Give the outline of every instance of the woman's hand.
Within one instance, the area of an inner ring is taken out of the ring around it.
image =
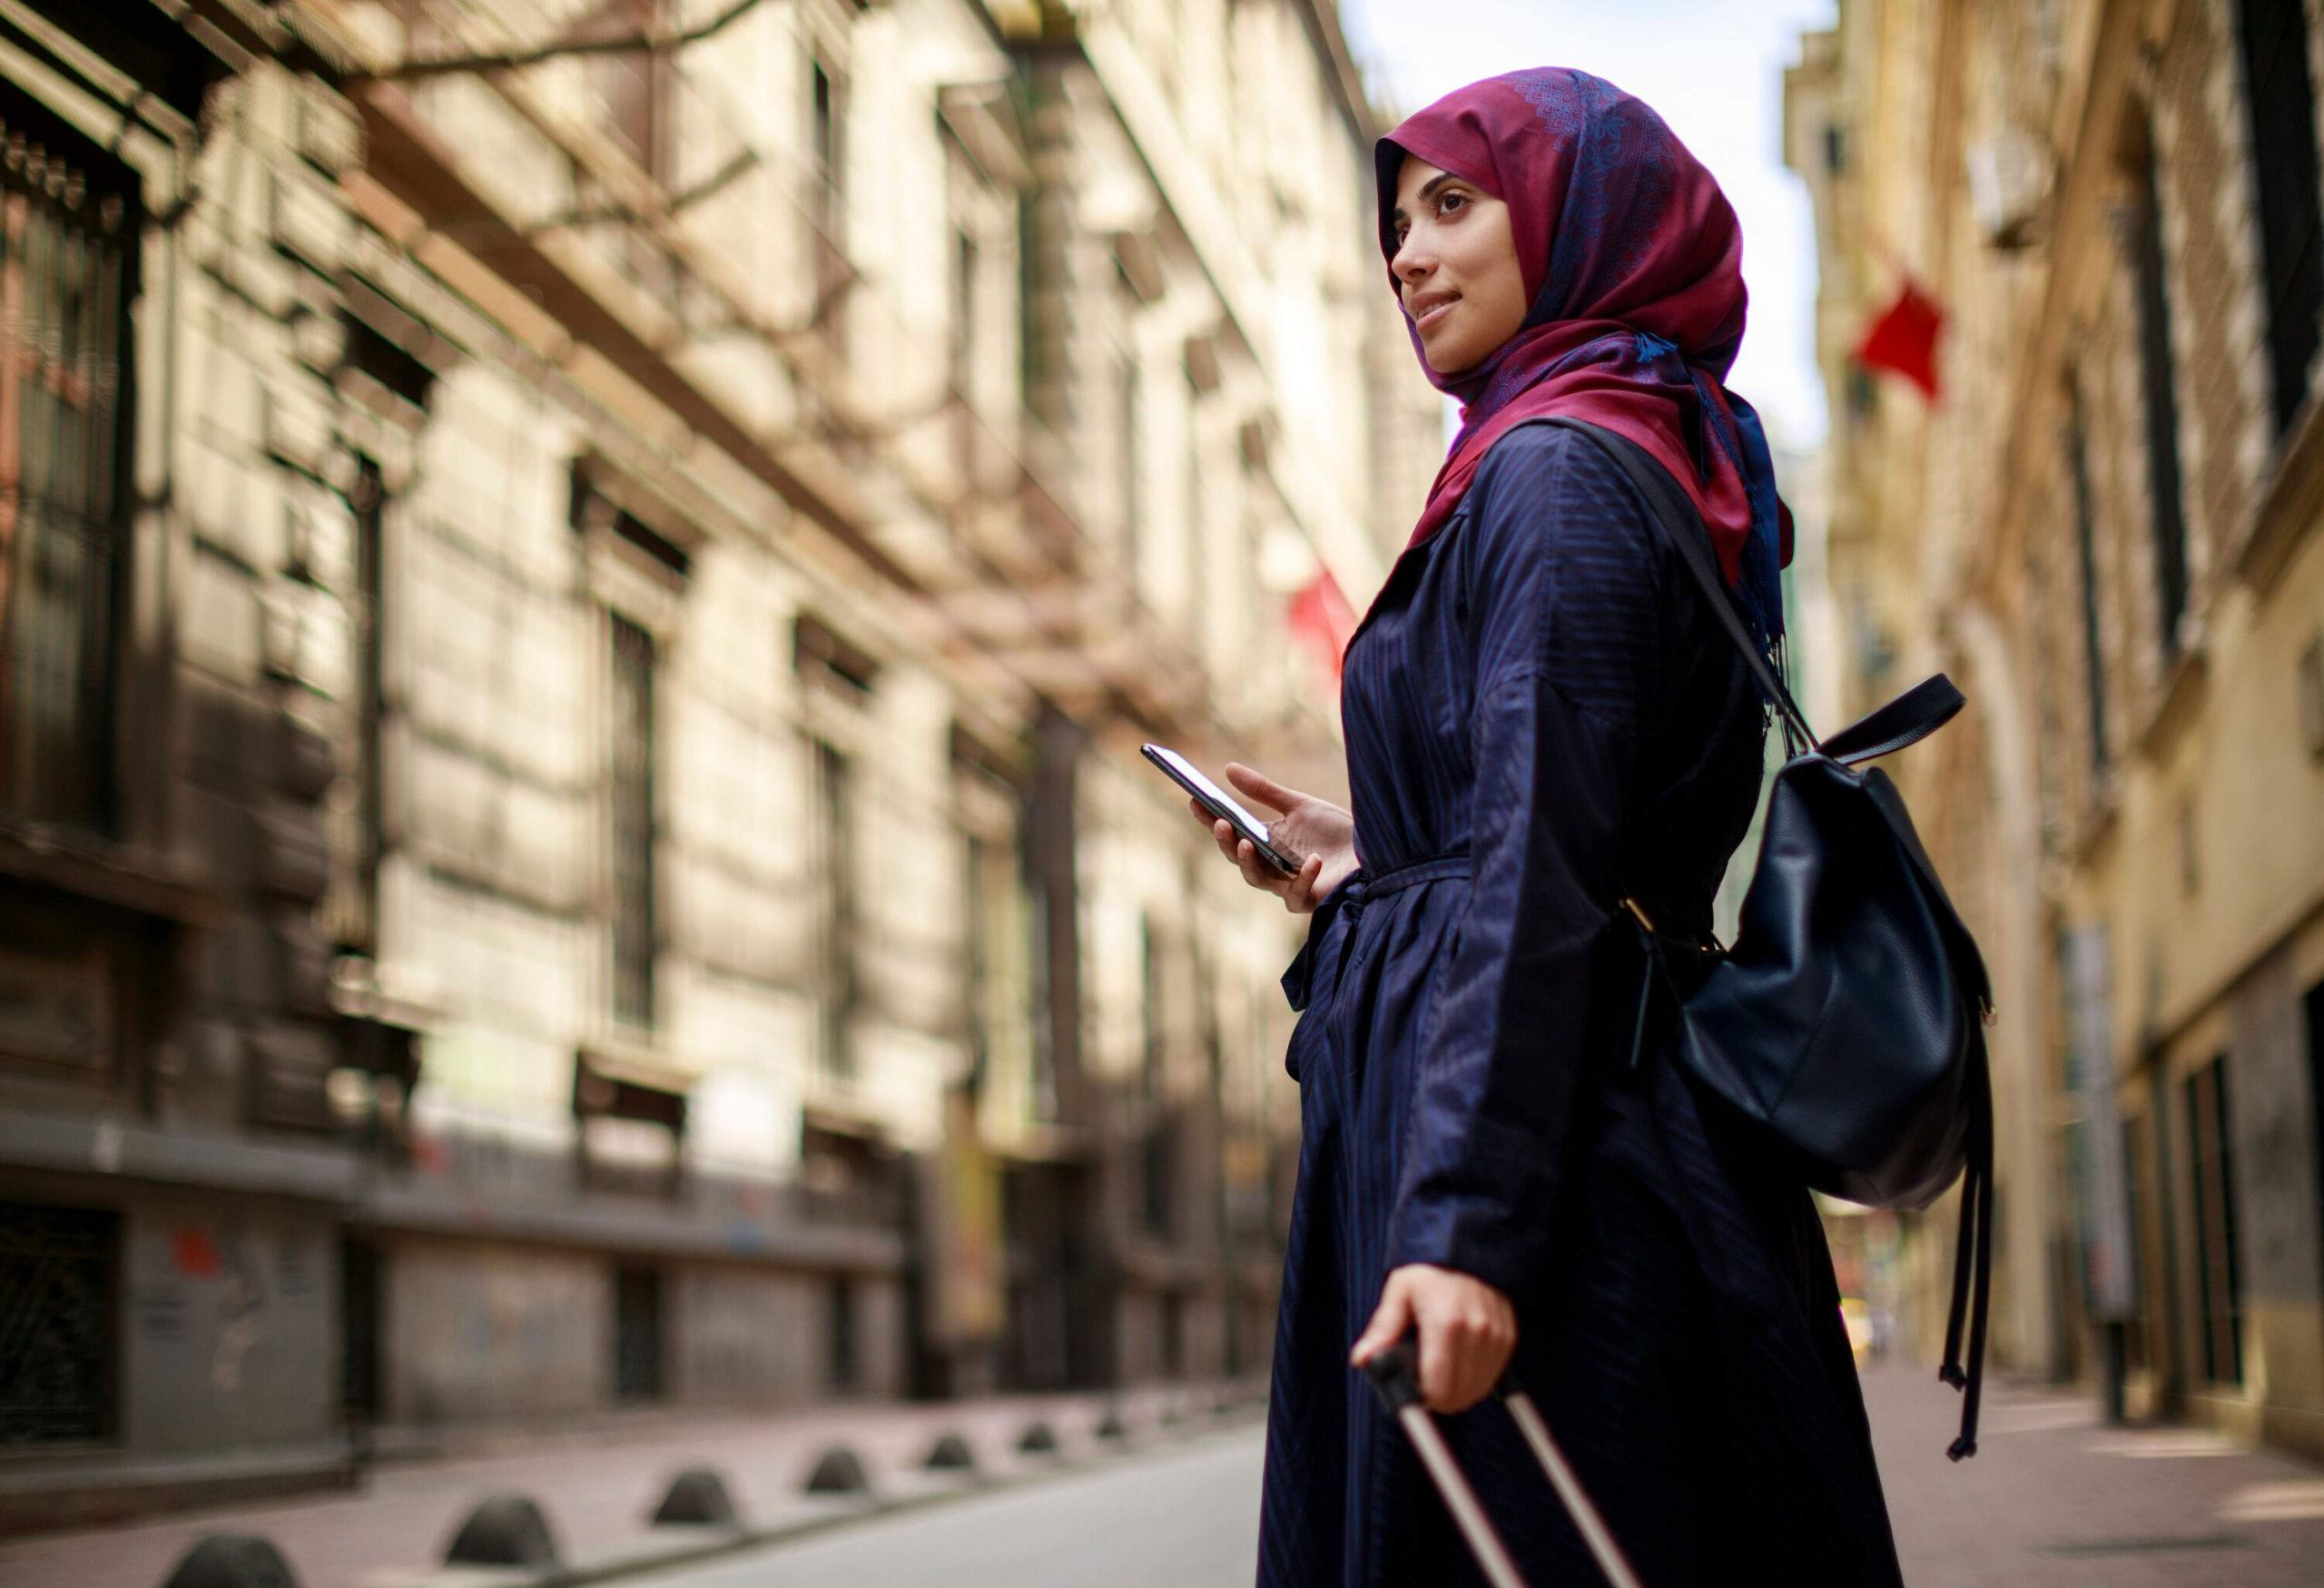
[[[1492,1392],[1504,1372],[1518,1337],[1513,1305],[1501,1291],[1467,1274],[1430,1265],[1410,1264],[1393,1270],[1387,1277],[1377,1310],[1351,1351],[1351,1362],[1357,1366],[1416,1327],[1420,1345],[1419,1380],[1423,1401],[1430,1410],[1446,1414],[1465,1410]]]
[[[1349,812],[1328,802],[1282,786],[1246,765],[1231,763],[1226,767],[1226,779],[1246,802],[1275,814],[1268,824],[1270,838],[1277,847],[1304,859],[1299,873],[1289,876],[1276,870],[1224,819],[1216,819],[1197,802],[1189,798],[1189,810],[1209,829],[1223,855],[1236,863],[1248,885],[1276,894],[1292,913],[1310,913],[1356,866],[1354,818]]]

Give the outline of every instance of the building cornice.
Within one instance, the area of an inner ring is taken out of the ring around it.
[[[2063,365],[2069,333],[2104,280],[2112,234],[2101,212],[2117,160],[2115,132],[2133,94],[2145,42],[2168,27],[2177,0],[2117,1],[2101,5],[2084,71],[2068,74],[2081,88],[2072,138],[2064,155],[2050,233],[2051,253],[2037,310],[2006,380],[2009,416],[1995,501],[2005,505],[1996,532],[1975,537],[1974,565],[1967,570],[1969,583],[1979,586],[1997,576],[1996,563],[2017,540],[2014,505],[2025,500],[2035,448],[2050,436],[2049,427],[2035,423],[2044,384],[2054,385]],[[1943,161],[1947,152],[1933,150],[1933,158]]]

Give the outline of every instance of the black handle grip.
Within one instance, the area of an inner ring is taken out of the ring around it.
[[[1358,1368],[1364,1374],[1388,1410],[1395,1415],[1422,1402],[1418,1366],[1418,1344],[1416,1336],[1409,1336],[1373,1354]]]
[[[1423,1403],[1419,1376],[1419,1341],[1416,1334],[1410,1334],[1374,1355],[1359,1366],[1392,1415]],[[1503,1400],[1524,1393],[1512,1370],[1505,1371],[1494,1387],[1493,1395]]]

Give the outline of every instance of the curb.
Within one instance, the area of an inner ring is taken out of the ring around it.
[[[452,1566],[409,1574],[390,1573],[366,1579],[362,1588],[573,1588],[702,1563],[803,1539],[865,1521],[898,1516],[1046,1483],[1068,1475],[1125,1465],[1140,1455],[1198,1445],[1223,1434],[1264,1423],[1264,1401],[1234,1411],[1185,1421],[1134,1445],[1110,1440],[1084,1454],[1050,1455],[1039,1465],[1003,1475],[964,1473],[954,1485],[894,1496],[829,1497],[830,1511],[758,1526],[745,1524],[713,1536],[645,1540],[645,1547],[543,1570]]]

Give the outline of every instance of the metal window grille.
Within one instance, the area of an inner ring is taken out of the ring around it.
[[[2151,145],[2140,163],[2141,190],[2133,223],[2139,312],[2140,348],[2156,583],[2156,614],[2161,648],[2166,658],[2177,655],[2187,599],[2186,527],[2179,442],[2177,398],[2171,340],[2171,320],[2157,160]]]
[[[2288,429],[2308,391],[2309,368],[2319,346],[2319,312],[2324,310],[2324,238],[2319,238],[2319,180],[2313,92],[2304,0],[2240,0],[2239,16],[2258,202],[2273,390],[2273,415],[2278,434]]]
[[[2109,764],[2104,660],[2100,613],[2094,513],[2090,475],[2086,431],[2077,390],[2072,399],[2066,439],[2074,510],[2091,768],[2093,780],[2103,774]]]
[[[136,189],[127,171],[0,84],[0,805],[31,817],[103,828],[109,824],[113,655],[123,543],[130,304],[135,290]]]
[[[2188,1078],[2184,1087],[2188,1127],[2199,1315],[2196,1322],[2205,1377],[2211,1382],[2240,1384],[2242,1380],[2240,1288],[2232,1140],[2225,1055],[2221,1055]]]
[[[610,795],[612,838],[614,1014],[616,1020],[641,1028],[652,1028],[655,1015],[655,959],[656,943],[655,782],[655,643],[651,635],[631,621],[615,615],[611,618],[612,727]]]
[[[121,1218],[113,1212],[0,1204],[0,1448],[79,1443],[108,1439],[116,1427],[115,1338]]]

